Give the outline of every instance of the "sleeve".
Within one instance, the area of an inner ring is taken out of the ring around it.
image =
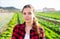
[[[40,28],[40,39],[46,39],[45,36],[44,29],[42,28]]]
[[[17,34],[18,30],[17,26],[19,25],[16,25],[13,29],[12,35],[11,39],[17,39],[18,35]]]

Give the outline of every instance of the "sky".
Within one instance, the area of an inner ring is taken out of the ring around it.
[[[51,8],[55,8],[56,10],[60,10],[60,0],[0,0],[0,6],[5,7],[7,7],[12,6],[17,8],[22,9],[24,5],[29,4],[33,5],[35,9],[43,9],[44,7]]]

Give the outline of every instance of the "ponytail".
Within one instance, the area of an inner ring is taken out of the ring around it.
[[[38,27],[40,27],[39,23],[38,22],[36,17],[33,17],[33,26],[36,30],[36,31],[40,38],[40,31]]]

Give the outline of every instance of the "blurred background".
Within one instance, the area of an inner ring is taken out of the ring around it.
[[[21,11],[24,5],[29,4],[33,5],[35,9],[35,13],[38,20],[38,21],[43,28],[44,28],[45,32],[46,39],[60,39],[60,0],[0,0],[0,39],[11,39],[12,34],[14,26],[19,23],[20,24],[22,24],[24,21]]]

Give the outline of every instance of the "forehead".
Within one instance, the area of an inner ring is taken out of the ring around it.
[[[34,9],[28,8],[24,8],[23,12],[32,12],[33,10]]]

